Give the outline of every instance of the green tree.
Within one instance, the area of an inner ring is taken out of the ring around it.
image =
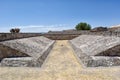
[[[84,22],[81,22],[77,24],[75,28],[77,29],[75,30],[91,30],[91,25]]]

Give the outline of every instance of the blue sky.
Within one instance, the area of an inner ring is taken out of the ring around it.
[[[71,29],[75,27],[75,25],[79,23],[80,22],[86,22],[90,24],[93,28],[99,26],[111,26],[120,24],[120,0],[0,0],[0,32],[9,32],[9,29],[12,28],[17,27],[21,28],[21,32],[43,32],[51,30],[56,30]]]

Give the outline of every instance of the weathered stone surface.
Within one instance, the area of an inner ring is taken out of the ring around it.
[[[74,39],[69,41],[73,48],[77,56],[82,62],[85,66],[91,66],[95,63],[97,62],[98,64],[96,65],[100,64],[103,66],[110,66],[109,62],[107,65],[107,60],[108,61],[110,61],[111,63],[110,59],[111,61],[111,58],[106,60],[103,58],[104,59],[102,62],[102,58],[98,60],[99,61],[93,60],[94,59],[90,56],[94,56],[98,55],[99,57],[99,53],[100,53],[104,52],[104,53],[104,54],[109,55],[107,54],[112,55],[110,54],[112,53],[107,53],[109,52],[110,52],[110,49],[114,48],[112,51],[116,51],[117,50],[117,54],[113,52],[114,54],[119,55],[120,53],[118,53],[120,51],[118,50],[117,49],[120,49],[117,45],[120,45],[120,39],[119,37],[111,36],[100,36],[86,35],[82,35]],[[109,51],[106,53],[105,52],[106,51],[107,51],[107,50]],[[100,61],[103,63],[103,64],[100,63]],[[104,65],[105,63],[106,65]],[[116,46],[118,47],[115,47]]]
[[[115,46],[107,50],[100,53],[94,56],[111,56],[111,57],[115,56],[119,56],[120,58],[120,45],[116,45],[118,46]]]
[[[26,54],[21,52],[14,49],[12,49],[6,46],[0,44],[0,61],[4,58],[19,57],[28,57],[30,56]]]
[[[9,51],[17,51],[19,52],[14,54],[10,52],[8,52],[10,53],[5,56],[0,57],[3,59],[4,58],[9,58],[9,54],[10,55],[11,55],[10,57],[16,57],[17,54],[17,57],[22,57],[24,53],[25,54],[28,56],[24,56],[25,57],[29,57],[29,56],[33,58],[33,60],[39,63],[38,67],[39,66],[41,66],[41,65],[44,61],[47,56],[52,48],[53,45],[55,41],[53,40],[51,40],[42,36],[38,37],[35,37],[20,39],[6,41],[0,42],[1,45],[4,46],[4,49],[0,49],[1,50],[1,54],[5,55],[3,54],[6,53],[9,48]]]
[[[34,61],[35,60],[31,57],[20,57],[18,58],[4,58],[1,62],[1,66],[5,66],[16,67],[29,67],[27,66],[31,67],[35,67],[39,65],[38,64],[40,65],[38,62]]]
[[[120,44],[120,38],[118,37],[110,36],[112,37],[106,36],[108,37],[100,36],[86,35],[82,35],[78,37],[70,41],[70,42],[76,46],[81,49],[82,52],[88,55],[92,55],[90,56],[95,55],[101,52],[113,47]]]
[[[92,59],[88,61],[87,66],[90,67],[98,67],[103,66],[107,67],[112,66],[119,66],[120,64],[120,57],[107,57],[101,56],[95,57],[97,56],[92,56]]]

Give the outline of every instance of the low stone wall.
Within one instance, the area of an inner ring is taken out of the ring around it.
[[[1,61],[1,65],[0,66],[2,67],[6,66],[11,67],[39,67],[43,64],[41,64],[37,61],[33,61],[35,60],[31,57],[17,57],[15,58],[5,58]]]
[[[60,31],[56,32],[42,33],[17,33],[13,34],[9,33],[0,33],[0,41],[10,40],[17,39],[25,38],[32,37],[40,36],[44,36],[50,39],[55,40],[70,40],[74,38],[79,36],[80,35],[96,35],[111,36],[115,36],[120,37],[120,32],[106,31],[93,32],[88,30],[89,31],[79,31],[73,30],[75,31]]]
[[[70,40],[79,36],[81,34],[44,34],[42,35],[50,39],[55,40]]]
[[[90,67],[98,67],[102,66],[107,67],[116,66],[120,66],[120,57],[110,57],[106,56],[108,57],[102,56],[96,56],[98,57],[94,56],[91,56],[92,59],[87,62],[87,66]]]
[[[115,36],[120,37],[120,32],[108,31],[101,31],[97,32],[85,31],[81,31],[81,35],[95,35],[108,36]]]
[[[93,32],[88,30],[87,31],[83,30],[85,31],[63,31],[55,32],[51,32],[43,34],[42,35],[48,38],[55,40],[70,40],[75,38],[81,35],[95,35],[108,36],[113,36],[120,37],[120,32],[106,31]]]
[[[25,38],[32,37],[41,36],[43,34],[39,33],[0,33],[0,41],[10,40],[17,39]]]
[[[30,66],[28,67],[32,66],[36,66],[33,64],[34,60],[30,57],[21,57],[19,58],[4,58],[1,62],[1,66],[5,66],[14,67],[19,67],[17,66],[22,67],[26,67]]]
[[[37,33],[17,33],[13,34],[9,33],[0,33],[0,41],[4,41],[9,40],[18,39],[31,37],[42,36],[44,36],[50,39],[55,40],[69,40],[79,36],[81,34],[71,34],[67,33],[66,35],[66,33],[64,34],[58,33],[58,34],[44,33],[45,34]]]

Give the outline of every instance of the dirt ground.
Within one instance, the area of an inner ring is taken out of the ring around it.
[[[58,40],[60,41],[56,41],[52,50],[44,63],[41,68],[37,68],[19,67],[1,67],[0,70],[0,80],[120,80],[120,67],[109,67],[105,68],[101,67],[97,68],[83,68],[81,64],[79,63],[77,59],[74,55],[74,52],[72,48],[68,42],[67,40]]]

